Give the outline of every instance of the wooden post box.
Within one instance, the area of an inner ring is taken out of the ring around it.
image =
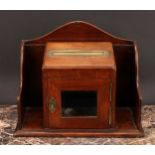
[[[53,129],[57,128],[68,129],[107,129],[115,127],[115,94],[116,68],[112,44],[104,42],[95,43],[87,42],[84,43],[80,42],[73,43],[47,43],[44,57],[43,66],[43,96],[44,118],[44,127]]]
[[[100,137],[142,137],[144,134],[141,124],[141,107],[142,99],[139,86],[138,65],[138,52],[136,43],[133,41],[122,39],[114,36],[91,24],[85,22],[77,21],[66,24],[47,34],[35,39],[22,41],[21,48],[20,82],[19,94],[17,98],[18,110],[18,121],[15,136],[49,136]]]

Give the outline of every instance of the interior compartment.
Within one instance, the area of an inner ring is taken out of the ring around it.
[[[62,116],[66,117],[75,116],[97,116],[97,92],[95,91],[62,91],[61,94],[62,112]]]

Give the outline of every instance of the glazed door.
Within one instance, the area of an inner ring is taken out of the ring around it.
[[[107,79],[101,80],[59,80],[53,79],[49,80],[48,81],[48,94],[46,100],[47,100],[46,113],[46,118],[47,118],[45,123],[46,127],[54,129],[58,128],[65,129],[100,129],[104,129],[109,128],[110,112],[109,114],[110,106],[110,80],[105,80]]]

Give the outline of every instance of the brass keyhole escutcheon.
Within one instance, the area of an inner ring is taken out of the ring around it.
[[[51,113],[53,113],[56,109],[56,101],[54,97],[51,97],[48,101],[48,108]]]

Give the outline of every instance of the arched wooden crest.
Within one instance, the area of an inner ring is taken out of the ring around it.
[[[133,46],[133,41],[122,39],[112,35],[109,33],[91,24],[85,22],[79,21],[74,21],[76,22],[71,22],[63,25],[48,33],[40,37],[36,38],[32,40],[27,40],[23,41],[28,45],[29,44],[43,44],[50,41],[76,41],[74,42],[81,41],[98,41],[111,42],[114,44],[132,44]]]
[[[141,125],[141,96],[139,90],[138,65],[138,54],[136,42],[118,38],[91,24],[85,22],[79,21],[74,21],[76,22],[71,22],[59,27],[53,31],[47,34],[37,38],[30,40],[23,40],[21,46],[20,83],[19,94],[17,98],[18,108],[18,123],[15,135],[33,135],[31,136],[40,135],[47,135],[43,130],[40,134],[35,131],[35,127],[38,131],[37,124],[32,131],[28,133],[23,131],[23,121],[28,114],[24,113],[28,107],[33,107],[38,108],[42,107],[42,74],[41,70],[43,58],[44,50],[45,46],[47,42],[111,42],[113,45],[117,69],[117,73],[116,107],[131,107],[133,115],[134,122],[136,126],[136,130],[135,130],[130,134],[125,131],[118,133],[102,134],[99,136],[133,136],[143,136],[143,131]],[[37,116],[41,120],[42,116]],[[54,136],[52,133],[48,135]],[[71,134],[65,134],[68,135],[73,135]],[[34,125],[30,125],[30,127]]]

